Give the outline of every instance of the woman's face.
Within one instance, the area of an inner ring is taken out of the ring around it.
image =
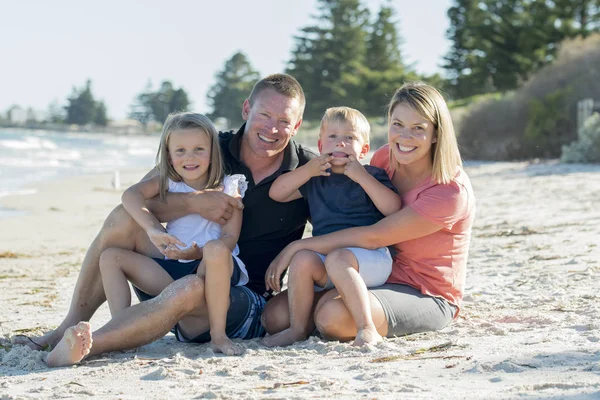
[[[424,118],[407,105],[400,103],[393,110],[390,116],[388,138],[391,151],[393,156],[399,164],[415,166],[421,164],[432,165],[432,143],[436,142],[437,138],[434,131],[434,126],[432,122]]]

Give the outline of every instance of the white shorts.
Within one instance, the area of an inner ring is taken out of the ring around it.
[[[387,247],[382,247],[374,250],[370,250],[362,248],[350,247],[344,249],[351,251],[357,259],[359,268],[358,272],[368,288],[375,287],[383,285],[387,280],[391,273],[392,269],[392,257]],[[335,287],[328,276],[326,284],[322,287],[315,285],[314,287],[317,292],[334,288]],[[316,253],[324,263],[326,255]]]

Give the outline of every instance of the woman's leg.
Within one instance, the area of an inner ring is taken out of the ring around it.
[[[314,285],[324,286],[327,281],[327,276],[324,265],[319,255],[311,251],[304,250],[295,254],[291,261],[288,274],[288,301],[290,326],[280,332],[264,338],[262,343],[267,346],[285,346],[301,340],[305,340],[314,329],[312,318],[312,311],[314,304],[315,293],[314,292]]]
[[[382,341],[382,337],[378,332],[371,313],[371,307],[369,293],[365,284],[358,271],[359,267],[356,256],[349,249],[338,249],[328,254],[325,260],[325,265],[331,280],[340,294],[355,323],[357,331],[353,345],[361,346],[367,344],[375,344]]]
[[[112,316],[123,310],[131,305],[131,294],[128,281],[132,282],[135,286],[144,292],[154,296],[158,295],[163,289],[173,282],[171,276],[156,262],[150,258],[132,251],[118,248],[109,248],[102,252],[99,264],[102,277],[102,282]]]
[[[322,298],[317,303],[314,313],[314,319],[316,327],[323,336],[331,340],[348,341],[355,339],[357,332],[357,328],[351,313],[336,289],[333,289],[324,294]],[[370,312],[375,326],[379,335],[386,336],[388,332],[388,325],[384,311],[381,305],[376,297],[369,293]]]
[[[203,245],[203,258],[198,269],[198,275],[204,278],[206,283],[205,292],[210,328],[211,344],[214,349],[227,355],[237,355],[242,354],[243,348],[230,340],[226,333],[226,326],[227,312],[229,307],[230,285],[230,281],[234,267],[231,252],[222,240],[212,240]]]

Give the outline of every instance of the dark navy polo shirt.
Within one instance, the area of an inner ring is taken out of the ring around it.
[[[245,125],[237,131],[219,132],[220,147],[223,153],[226,174],[244,174],[248,182],[248,188],[243,199],[244,206],[242,227],[238,243],[240,251],[239,256],[246,266],[249,276],[248,287],[261,295],[265,290],[264,279],[266,270],[272,261],[287,244],[302,237],[306,222],[309,217],[309,209],[305,199],[300,199],[285,203],[276,202],[269,197],[269,190],[274,180],[283,173],[290,171],[305,164],[311,159],[318,156],[315,152],[291,140],[284,151],[284,157],[280,168],[274,173],[259,183],[255,185],[251,171],[240,159],[240,147]]]
[[[313,236],[318,236],[348,228],[360,226],[369,226],[379,221],[384,217],[361,186],[345,175],[333,173],[329,176],[315,176],[299,188],[301,193],[308,201],[313,229]],[[382,169],[365,164],[366,171],[387,187],[397,192],[386,172]]]

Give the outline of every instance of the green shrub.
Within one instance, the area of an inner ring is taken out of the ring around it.
[[[600,114],[596,113],[587,119],[584,125],[580,130],[578,134],[578,139],[570,144],[562,147],[561,161],[571,163],[585,163],[600,162]]]

